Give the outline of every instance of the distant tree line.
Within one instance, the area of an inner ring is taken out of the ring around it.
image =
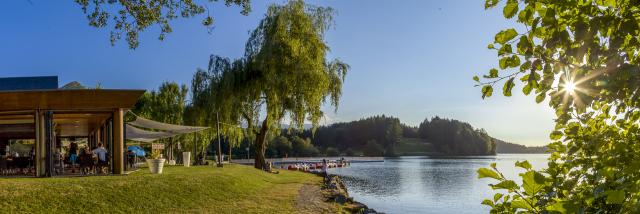
[[[401,123],[398,118],[384,115],[378,115],[350,122],[337,123],[327,126],[319,127],[314,134],[311,130],[297,131],[291,131],[284,129],[279,137],[274,138],[269,145],[267,152],[267,157],[281,157],[324,156],[336,156],[340,155],[349,156],[359,155],[368,156],[396,156],[395,148],[402,138],[421,138],[432,144],[438,153],[445,155],[491,155],[496,153],[496,145],[493,139],[482,129],[474,129],[470,124],[455,120],[443,119],[436,117],[430,120],[426,120],[418,127],[414,127]]]
[[[430,120],[426,120],[421,123],[418,130],[419,137],[425,139],[433,145],[440,152],[451,155],[491,155],[496,154],[496,146],[493,140],[484,129],[474,129],[470,124],[456,120],[448,119],[443,119],[436,116]]]
[[[548,153],[548,147],[546,146],[539,146],[529,147],[522,145],[506,142],[495,138],[493,139],[496,144],[496,152],[499,153],[521,154],[535,154]]]

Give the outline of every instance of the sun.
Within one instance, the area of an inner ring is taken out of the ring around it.
[[[572,81],[568,81],[568,82],[564,84],[564,89],[565,89],[567,93],[572,94],[574,94],[574,92],[576,89],[576,84]]]

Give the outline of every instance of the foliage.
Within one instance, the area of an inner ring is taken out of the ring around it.
[[[366,156],[383,156],[385,151],[383,147],[374,140],[369,140],[366,144],[363,149],[363,154]]]
[[[132,110],[137,115],[149,119],[165,123],[182,125],[184,122],[186,100],[188,89],[186,85],[179,85],[174,82],[163,82],[157,91],[146,92],[138,101]],[[160,142],[164,142],[168,144],[165,151],[168,158],[173,159],[173,149],[176,144],[185,140],[186,136],[177,136],[169,139],[160,139]],[[190,147],[194,145],[184,145]]]
[[[510,96],[518,76],[524,85],[523,93],[527,95],[534,93],[538,103],[549,97],[549,105],[557,111],[556,128],[549,136],[554,142],[548,146],[552,152],[547,169],[537,171],[527,170],[536,182],[525,182],[518,187],[514,182],[494,177],[495,169],[482,169],[481,176],[497,179],[502,183],[508,182],[508,190],[512,190],[502,197],[500,192],[495,195],[498,200],[486,201],[492,208],[492,212],[510,212],[514,211],[576,213],[640,213],[640,157],[639,128],[640,112],[638,98],[638,90],[640,79],[639,53],[640,45],[639,4],[637,0],[520,1],[508,0],[502,9],[506,18],[515,18],[526,27],[526,31],[518,32],[512,28],[496,33],[495,42],[488,47],[498,52],[500,69],[491,69],[485,77],[489,82],[481,82],[479,77],[473,77],[482,87],[482,97],[490,96],[496,83],[506,79],[503,91],[504,96]],[[486,9],[498,6],[499,0],[486,0]],[[536,190],[518,194],[517,188],[525,192],[532,184]]]
[[[279,157],[284,157],[294,153],[292,144],[286,137],[280,136],[278,137],[276,137],[270,145],[273,145],[274,149],[276,150]]]
[[[331,147],[327,147],[325,151],[325,155],[328,157],[335,157],[340,155],[340,153],[338,149]]]
[[[113,25],[110,35],[112,46],[124,33],[130,49],[134,49],[138,47],[139,43],[139,33],[150,27],[156,26],[160,28],[159,40],[163,40],[167,33],[172,33],[172,28],[169,22],[180,17],[185,18],[193,17],[207,12],[207,16],[203,19],[202,24],[206,26],[213,26],[213,17],[210,16],[206,5],[189,0],[173,0],[169,1],[163,0],[135,1],[115,0],[75,0],[76,3],[81,6],[83,13],[87,15],[89,25],[98,28],[103,28],[109,25]],[[241,14],[246,15],[251,11],[250,4],[250,0],[223,0],[226,6],[236,5],[242,7]],[[219,0],[208,0],[210,2]]]
[[[293,155],[296,157],[309,157],[316,156],[319,154],[319,150],[313,146],[313,145],[309,139],[304,139],[299,137],[295,137],[292,139]]]
[[[157,91],[146,92],[138,101],[132,110],[136,114],[143,117],[161,122],[173,124],[183,124],[183,117],[185,109],[185,103],[188,90],[185,84],[181,86],[174,82],[163,82]]]
[[[474,129],[470,124],[455,120],[446,119],[442,119],[436,116],[429,121],[428,119],[421,123],[419,127],[418,133],[421,138],[425,139],[433,145],[437,150],[446,154],[455,155],[480,155],[495,154],[495,144],[490,136],[482,129],[478,130]]]
[[[548,153],[548,147],[546,146],[526,146],[507,142],[497,139],[494,138],[493,140],[496,144],[496,153],[503,154],[519,154],[523,153],[530,154],[537,154]]]
[[[333,147],[341,150],[345,150],[349,148],[359,150],[363,149],[366,144],[370,139],[380,143],[385,148],[389,149],[394,147],[402,136],[403,131],[401,127],[403,126],[398,118],[382,115],[365,118],[355,121],[344,123],[335,123],[329,126],[319,127],[313,138],[314,145],[325,148],[329,147]],[[310,133],[305,133],[309,136],[313,135]]]
[[[154,149],[154,151],[153,149],[150,155],[150,159],[158,159],[162,158],[162,154],[161,150]]]
[[[210,106],[212,111],[218,114],[221,121],[232,126],[246,125],[248,130],[246,134],[254,138],[256,157],[255,168],[264,168],[264,155],[268,138],[278,134],[280,130],[272,127],[278,127],[285,117],[289,119],[294,127],[301,129],[306,119],[316,126],[323,114],[320,108],[327,101],[336,108],[341,94],[342,82],[348,69],[348,65],[338,60],[327,61],[326,57],[329,48],[324,40],[325,33],[332,23],[333,10],[329,8],[309,6],[302,1],[290,1],[284,5],[271,5],[263,19],[252,33],[246,45],[245,57],[232,61],[226,58],[215,56],[211,57],[208,71],[199,71],[194,75],[194,79],[204,79],[202,87],[205,94],[203,103],[196,100],[201,98],[194,98],[194,102]]]

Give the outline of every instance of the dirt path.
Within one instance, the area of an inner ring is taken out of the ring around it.
[[[335,213],[336,208],[333,203],[327,202],[319,185],[309,184],[304,184],[300,189],[296,204],[297,209],[302,213]]]

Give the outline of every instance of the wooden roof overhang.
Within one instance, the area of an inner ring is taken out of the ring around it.
[[[122,108],[129,108],[133,107],[139,98],[146,90],[130,90],[108,89],[79,89],[75,90],[69,89],[56,89],[54,90],[37,90],[15,91],[0,91],[0,111],[14,111],[35,110],[39,109],[44,110],[68,110],[91,111],[110,110]]]
[[[100,126],[105,120],[109,118],[115,109],[128,108],[132,108],[145,91],[141,90],[86,89],[68,90],[70,89],[56,89],[54,90],[1,91],[0,92],[0,139],[5,138],[33,138],[35,134],[34,118],[33,113],[37,110],[50,110],[54,111],[54,115],[53,119],[57,126],[57,131],[60,136],[88,136],[90,132]]]

